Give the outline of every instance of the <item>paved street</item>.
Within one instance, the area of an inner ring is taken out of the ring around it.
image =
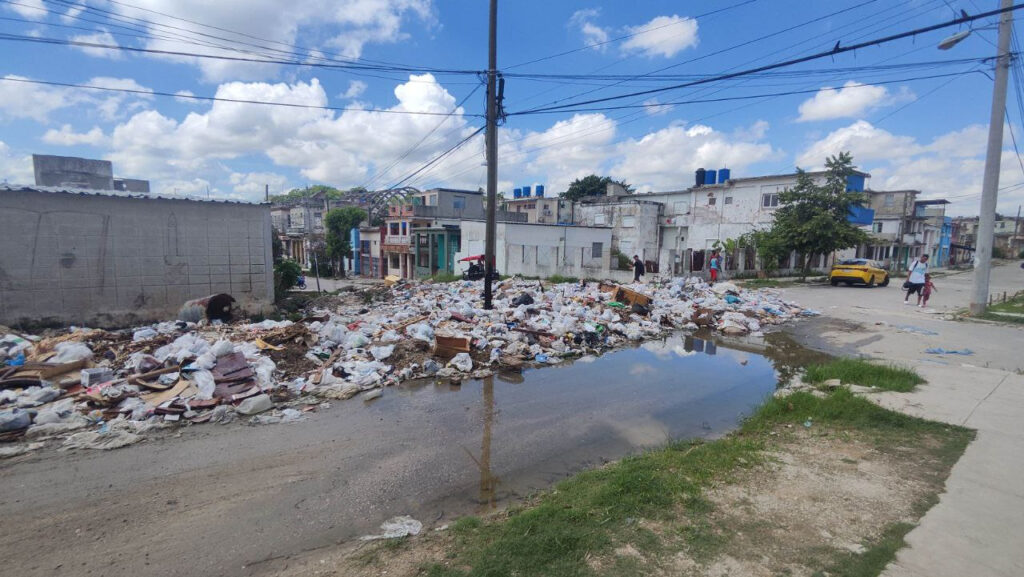
[[[953,470],[940,501],[907,537],[909,545],[883,573],[884,577],[1018,577],[1024,574],[1024,551],[1021,547],[1020,527],[1024,525],[1024,454],[1020,449],[1024,444],[1024,360],[1021,356],[1024,334],[1023,327],[942,320],[942,316],[901,304],[901,293],[896,283],[886,288],[804,287],[785,290],[788,298],[819,308],[828,316],[818,324],[824,330],[801,337],[845,352],[898,361],[913,367],[929,380],[913,393],[887,393],[874,396],[880,404],[915,415],[977,429],[979,435]],[[967,307],[972,275],[963,273],[935,279],[939,290],[932,301],[937,312]],[[992,293],[1013,293],[1024,288],[1024,271],[1015,264],[993,269]],[[923,352],[928,347],[974,351],[973,355],[930,355]],[[839,294],[846,304],[836,303]]]

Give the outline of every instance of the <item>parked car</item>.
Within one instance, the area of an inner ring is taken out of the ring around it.
[[[885,287],[889,284],[889,275],[881,263],[868,259],[856,258],[842,260],[833,266],[830,275],[830,282],[832,286],[836,286],[841,282],[848,286],[856,283],[860,283],[870,287],[877,285]]]

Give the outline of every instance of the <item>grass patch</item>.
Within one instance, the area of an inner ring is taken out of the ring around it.
[[[712,442],[677,442],[568,479],[527,505],[485,522],[473,516],[453,523],[454,542],[450,566],[434,565],[423,568],[425,573],[434,577],[503,576],[578,576],[595,572],[587,560],[608,558],[612,564],[603,569],[621,569],[625,574],[642,573],[644,565],[613,557],[612,550],[628,543],[649,558],[660,558],[667,539],[701,562],[714,559],[732,540],[735,532],[715,521],[715,504],[703,497],[704,490],[729,481],[745,469],[764,462],[764,450],[774,442],[776,431],[810,418],[819,429],[869,431],[881,443],[906,443],[927,434],[944,439],[937,451],[938,460],[951,466],[972,438],[969,431],[888,411],[842,388],[823,398],[807,393],[796,393],[783,398],[771,398],[732,435]],[[895,527],[857,559],[836,558],[830,575],[874,575],[871,568],[882,567],[901,545],[906,527]],[[637,526],[638,518],[676,528],[671,537],[658,536]]]
[[[810,383],[821,383],[829,379],[840,379],[843,384],[854,384],[873,387],[888,391],[907,392],[913,390],[915,386],[927,382],[912,369],[890,365],[880,365],[857,359],[839,359],[828,363],[807,366],[805,380]]]
[[[915,526],[908,523],[894,523],[888,527],[882,535],[867,547],[866,551],[860,554],[848,553],[842,554],[827,571],[815,572],[814,577],[823,577],[827,575],[834,577],[875,577],[880,574],[901,548],[905,546],[905,536]]]
[[[578,283],[579,279],[577,277],[565,276],[556,274],[546,278],[548,282],[555,284],[570,283]]]

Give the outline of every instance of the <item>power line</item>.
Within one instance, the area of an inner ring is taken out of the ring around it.
[[[54,86],[116,92],[130,93],[148,96],[157,96],[204,101],[252,104],[293,108],[335,111],[428,116],[455,116],[455,113],[398,110],[384,109],[368,109],[362,108],[326,106],[305,104],[219,97],[201,96],[187,94],[124,88],[120,88],[49,81],[10,77],[2,77],[0,81]],[[463,116],[478,117],[483,116],[478,114],[463,114]]]
[[[662,25],[613,38],[608,40],[586,44],[581,47],[505,67],[504,70],[509,70],[587,50],[624,40],[680,24],[682,22],[691,20],[695,20],[730,10],[756,2],[758,0],[745,0],[745,1],[690,17],[685,17],[680,21],[675,21]]]
[[[839,42],[830,50],[771,64],[671,86],[652,89],[614,96],[554,106],[537,108],[508,114],[510,115],[520,115],[552,110],[570,110],[579,106],[606,102],[639,96],[644,96],[734,78],[746,76],[754,73],[777,69],[836,55],[909,37],[981,19],[1007,11],[1013,11],[1024,8],[1024,3],[1005,9],[999,9],[973,16],[961,17],[948,22],[915,29],[881,38],[842,47]]]
[[[44,37],[37,37],[0,33],[0,40],[16,41],[45,44],[71,46],[163,55],[264,64],[284,65],[330,69],[383,71],[415,73],[429,73],[443,75],[478,75],[482,71],[458,69],[444,69],[422,68],[407,66],[386,67],[373,65],[329,63],[321,62],[304,62],[267,58],[249,58],[237,56],[220,55],[124,46]]]
[[[587,108],[574,108],[572,112],[600,112],[613,110],[632,109],[641,108],[646,109],[664,107],[670,107],[685,104],[694,104],[768,98],[792,95],[807,94],[820,92],[823,88],[814,88],[779,92],[715,98],[672,101],[663,103],[633,104],[614,106]],[[843,91],[854,89],[923,80],[952,77],[958,77],[977,71],[969,70],[951,73],[922,76],[883,81],[862,83],[841,87]],[[520,114],[556,114],[564,112],[560,110],[542,111]]]
[[[857,5],[837,11],[761,36],[712,52],[677,63],[657,69],[648,73],[633,76],[634,79],[651,75],[718,55],[785,33],[858,8],[875,2],[878,0],[866,0]],[[625,80],[604,87],[585,91],[566,97],[570,99],[580,97],[622,84]],[[555,100],[552,105],[566,99]]]
[[[484,131],[485,127],[481,127],[421,167],[406,176],[397,182],[386,188],[391,189],[400,187],[406,182],[443,159]]]
[[[445,117],[418,141],[401,155],[393,161],[381,171],[377,171],[375,175],[368,181],[361,188],[368,188],[375,182],[384,177],[396,166],[410,155],[418,148],[432,135],[448,121],[448,117]],[[480,88],[482,84],[479,84],[459,102],[455,106],[451,113],[453,113],[463,106]]]

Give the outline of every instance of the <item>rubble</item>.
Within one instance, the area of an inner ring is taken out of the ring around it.
[[[367,402],[381,396],[381,389],[416,378],[446,379],[453,383],[534,366],[559,364],[571,359],[590,359],[616,348],[676,331],[708,329],[731,335],[759,335],[764,328],[814,313],[782,299],[771,289],[747,290],[725,281],[711,286],[696,278],[679,278],[649,284],[567,283],[552,285],[515,278],[495,283],[493,310],[482,309],[482,281],[396,283],[369,305],[362,298],[321,297],[291,320],[244,321],[182,315],[182,319],[118,331],[75,328],[44,335],[25,335],[0,326],[0,441],[61,439],[63,448],[110,449],[137,443],[150,429],[204,423],[225,423],[244,415],[252,425],[296,422],[331,401],[360,397]]]

